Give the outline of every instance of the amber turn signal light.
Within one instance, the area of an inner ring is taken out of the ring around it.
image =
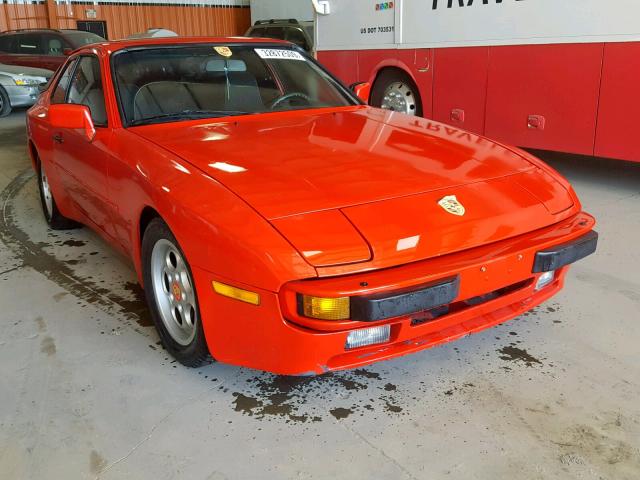
[[[245,290],[222,283],[221,282],[213,281],[212,283],[214,291],[220,295],[235,299],[243,302],[255,305],[260,305],[260,296],[258,293]]]
[[[306,317],[324,320],[348,320],[350,317],[350,301],[349,297],[331,298],[324,298],[305,295],[301,295],[301,313]]]

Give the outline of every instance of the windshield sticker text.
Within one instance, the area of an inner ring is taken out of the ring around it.
[[[255,51],[260,58],[265,59],[280,59],[297,60],[304,61],[305,59],[301,54],[295,51],[280,49],[255,49]]]

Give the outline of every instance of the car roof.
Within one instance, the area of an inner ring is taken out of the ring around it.
[[[8,30],[0,32],[0,36],[9,35],[29,33],[54,33],[63,34],[73,32],[91,33],[83,30],[75,29],[60,29],[38,28],[26,28],[24,29],[18,29]]]
[[[78,51],[99,48],[109,53],[113,53],[120,50],[134,47],[147,47],[167,45],[172,45],[209,44],[211,43],[223,45],[262,44],[285,45],[293,45],[285,40],[247,37],[212,37],[202,36],[200,37],[171,37],[151,38],[127,39],[95,43],[77,50]]]
[[[270,19],[268,20],[258,20],[251,25],[251,27],[258,27],[281,26],[287,26],[292,27],[307,26],[315,24],[313,21],[300,21],[293,19]]]

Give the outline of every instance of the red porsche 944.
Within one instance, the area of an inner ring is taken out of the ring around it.
[[[28,115],[29,150],[38,176],[44,216],[52,229],[88,225],[132,259],[162,342],[175,358],[187,366],[198,366],[209,358],[283,374],[313,374],[359,366],[413,352],[473,333],[514,318],[560,291],[570,264],[596,251],[595,220],[585,212],[567,180],[528,153],[440,123],[367,106],[368,84],[346,88],[300,48],[286,42],[233,38],[168,38],[110,42],[88,46],[72,53]]]

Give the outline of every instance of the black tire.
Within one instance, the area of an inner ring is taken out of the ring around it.
[[[145,295],[150,312],[158,333],[165,348],[174,358],[187,367],[196,368],[213,361],[207,346],[202,325],[199,306],[192,273],[185,255],[175,237],[164,221],[159,218],[154,218],[148,225],[143,236],[141,254]],[[191,278],[192,288],[196,308],[195,335],[188,345],[183,345],[176,341],[165,325],[157,299],[153,280],[152,256],[154,248],[161,240],[168,240],[179,252]]]
[[[422,116],[423,112],[422,102],[418,88],[410,76],[403,71],[398,69],[393,68],[383,70],[376,79],[372,88],[370,99],[370,105],[381,109],[385,92],[389,87],[395,83],[401,83],[406,87],[405,92],[411,92],[411,100],[408,104],[408,112],[403,112],[418,116]]]
[[[11,113],[12,109],[9,97],[4,88],[0,85],[0,117],[4,117],[7,116]]]
[[[66,230],[78,228],[81,226],[79,223],[62,215],[58,209],[53,193],[49,187],[50,203],[48,207],[46,198],[45,189],[43,181],[43,174],[46,179],[46,175],[40,162],[38,164],[38,184],[42,209],[44,217],[49,227],[54,230]],[[48,180],[46,182],[48,186]]]

